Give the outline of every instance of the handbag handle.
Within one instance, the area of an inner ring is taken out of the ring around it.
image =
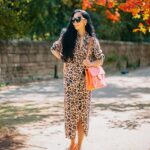
[[[86,58],[87,60],[90,54],[90,51],[92,43],[92,38],[89,39],[89,44],[87,52]]]

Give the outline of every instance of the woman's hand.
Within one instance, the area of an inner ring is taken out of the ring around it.
[[[57,51],[55,51],[51,50],[52,53],[57,59],[61,59],[61,54]]]
[[[103,61],[101,60],[96,60],[92,62],[88,61],[90,60],[85,59],[83,62],[83,64],[87,67],[92,67],[90,66],[95,67],[97,67],[102,65],[103,63]]]
[[[83,63],[86,67],[90,67],[91,66],[91,62],[87,59],[85,59],[84,61],[83,59]]]

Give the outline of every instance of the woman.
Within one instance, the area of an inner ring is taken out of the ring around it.
[[[64,63],[64,101],[65,123],[65,128],[66,138],[71,139],[69,150],[81,150],[82,143],[85,135],[88,136],[89,122],[90,103],[91,99],[91,91],[86,90],[85,83],[85,68],[91,66],[98,66],[103,64],[103,60],[104,56],[101,49],[98,41],[95,35],[91,20],[89,14],[85,11],[78,9],[73,12],[70,21],[66,30],[60,37],[56,42],[54,42],[51,48],[51,51],[58,59],[62,59]],[[92,41],[90,52],[89,60],[86,59],[87,51],[89,46],[89,41]],[[76,130],[78,133],[78,142],[76,145],[75,141],[76,135]]]

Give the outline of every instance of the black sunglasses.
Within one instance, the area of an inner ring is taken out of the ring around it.
[[[79,17],[75,17],[77,18],[72,19],[72,23],[74,23],[76,21],[78,23],[83,19],[80,15]]]

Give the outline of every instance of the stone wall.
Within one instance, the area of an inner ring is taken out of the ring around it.
[[[101,46],[105,55],[106,55],[106,60],[104,65],[106,70],[110,71],[125,70],[135,69],[139,67],[143,67],[150,66],[150,43],[138,43],[128,42],[124,42],[116,41],[118,42],[106,41],[101,41]]]
[[[26,82],[36,80],[48,80],[52,78],[53,78],[54,74],[55,65],[57,65],[60,72],[62,72],[62,64],[58,62],[58,60],[54,57],[52,55],[49,49],[49,43],[45,42],[29,42],[25,41],[19,42],[11,42],[1,41],[0,44],[0,82],[13,83]]]
[[[62,69],[63,64],[52,55],[49,48],[51,44],[47,42],[40,42],[18,41],[19,42],[11,41],[0,41],[0,83],[15,83],[26,82],[36,80],[48,80],[58,76],[58,77],[62,77],[63,76]],[[106,60],[104,66],[105,70],[110,72],[120,70],[130,69],[134,69],[138,67],[142,67],[149,66],[150,64],[150,44],[146,43],[140,43],[122,42],[100,41],[102,50],[106,56]]]

